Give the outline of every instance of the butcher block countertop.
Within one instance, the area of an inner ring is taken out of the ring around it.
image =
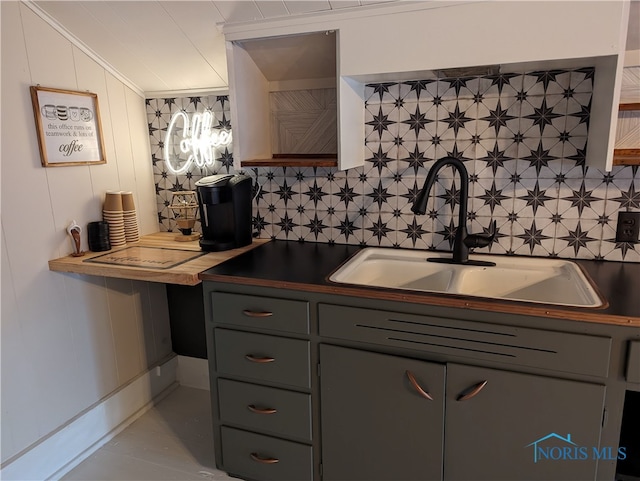
[[[49,261],[49,269],[53,271],[119,278],[193,286],[201,282],[199,274],[206,270],[269,241],[269,239],[255,239],[249,246],[221,252],[202,252],[197,241],[180,242],[173,239],[179,234],[168,232],[159,232],[141,237],[139,242],[103,252],[86,252],[84,256],[76,257],[70,255]]]

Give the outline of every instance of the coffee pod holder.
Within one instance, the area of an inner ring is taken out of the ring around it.
[[[195,191],[178,191],[173,193],[171,205],[168,206],[173,213],[175,221],[181,233],[174,238],[175,241],[183,242],[196,240],[200,238],[200,233],[193,231],[197,217],[198,208],[198,204]]]

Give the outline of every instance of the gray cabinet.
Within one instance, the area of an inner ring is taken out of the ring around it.
[[[629,341],[628,354],[626,372],[626,379],[631,383],[640,383],[640,341]]]
[[[472,321],[463,321],[429,315],[417,315],[388,311],[358,308],[320,303],[318,307],[320,319],[319,330],[323,337],[365,342],[388,347],[396,347],[411,352],[463,357],[472,362],[492,362],[551,370],[564,373],[607,376],[611,346],[611,338],[602,336],[542,330]]]
[[[321,403],[323,480],[329,481],[360,480],[364,481],[435,480],[442,480],[442,469],[445,369],[444,365],[395,356],[326,345],[320,345],[321,378]]]
[[[218,382],[218,395],[220,418],[224,424],[236,425],[246,429],[268,433],[273,435],[296,439],[306,442],[311,442],[312,438],[311,405],[311,396],[307,394],[220,378]]]
[[[606,447],[616,447],[602,427],[613,339],[598,330],[575,329],[567,332],[539,327],[536,322],[495,322],[491,319],[475,320],[466,312],[457,317],[441,310],[408,308],[404,313],[399,303],[378,303],[374,306],[343,298],[345,305],[332,304],[335,298],[314,293],[205,283],[207,331],[217,467],[241,478],[258,481],[276,479],[328,481],[421,480],[593,480],[609,470]],[[628,356],[635,359],[635,343]]]
[[[207,332],[214,426],[214,439],[217,466],[233,475],[246,479],[260,480],[297,481],[312,480],[314,475],[312,431],[311,375],[308,302],[302,301],[210,291],[209,304],[205,306],[207,314]]]
[[[310,388],[309,347],[308,341],[220,328],[215,328],[215,354],[217,365],[217,370],[220,374],[245,378],[261,382],[272,382],[295,387]]]
[[[323,479],[328,480],[501,480],[586,480],[595,478],[597,461],[591,456],[593,446],[598,447],[605,387],[593,384],[472,366],[452,364],[443,365],[412,359],[332,346],[322,345],[320,349],[321,369],[321,398]],[[586,447],[589,459],[581,459],[580,447]]]
[[[284,299],[219,292],[213,292],[211,298],[216,324],[224,324],[236,327],[263,329],[283,333],[290,333],[309,334],[309,303],[305,301],[300,301]]]
[[[463,480],[492,481],[505,480],[576,481],[595,479],[597,463],[592,456],[592,447],[599,445],[605,390],[604,386],[588,383],[465,365],[447,364],[447,371],[444,472],[446,480]],[[586,456],[580,452],[580,447],[587,448],[588,459],[575,459]]]
[[[576,480],[595,479],[597,466],[592,450],[599,447],[605,392],[603,385],[544,375],[516,372],[520,366],[565,372],[601,374],[606,371],[611,340],[605,337],[544,331],[342,306],[319,304],[319,330],[324,342],[360,341],[414,356],[437,355],[444,364],[325,345],[320,346],[321,384],[322,451],[324,478],[330,480],[367,479],[409,480],[422,479],[466,480]],[[505,370],[448,362],[461,358],[499,362]],[[427,386],[432,401],[425,401],[406,376],[405,371],[421,373],[417,386]],[[444,395],[440,392],[443,382],[446,387]]]
[[[312,479],[312,450],[311,446],[223,426],[221,440],[224,446],[222,457],[224,468],[229,472],[247,479],[271,481],[299,481]]]

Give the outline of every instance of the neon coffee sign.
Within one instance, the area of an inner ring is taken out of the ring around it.
[[[215,161],[215,148],[229,145],[232,139],[231,131],[212,128],[214,118],[211,112],[195,113],[190,115],[183,111],[174,112],[168,126],[164,146],[164,157],[167,168],[172,174],[181,174],[187,172],[193,164],[200,168],[213,165]],[[178,133],[180,120],[182,125],[182,134]]]

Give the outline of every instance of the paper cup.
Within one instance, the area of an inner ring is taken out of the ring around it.
[[[109,211],[113,212],[118,211],[123,211],[123,205],[122,196],[120,192],[111,191],[107,191],[103,207],[103,211]]]
[[[134,197],[132,192],[121,192],[123,210],[126,211],[135,211]]]

